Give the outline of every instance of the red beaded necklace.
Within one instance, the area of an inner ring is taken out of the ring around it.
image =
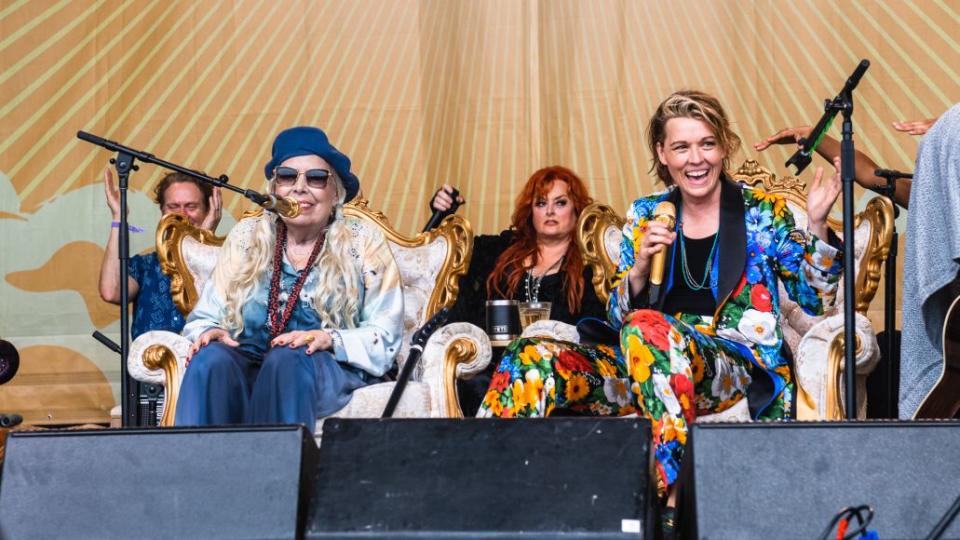
[[[278,306],[282,269],[283,254],[287,243],[287,233],[286,224],[281,220],[277,221],[277,237],[273,260],[273,269],[268,299],[268,319],[271,339],[282,333],[290,319],[293,310],[298,300],[301,289],[325,242],[325,232],[317,239],[306,265],[300,272],[289,295],[285,306],[281,314]]]

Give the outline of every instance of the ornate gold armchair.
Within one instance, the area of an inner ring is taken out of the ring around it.
[[[441,308],[453,305],[458,291],[459,277],[466,272],[471,256],[473,233],[469,223],[459,216],[448,217],[437,229],[408,238],[396,232],[382,213],[368,209],[366,201],[361,198],[345,206],[345,215],[369,220],[381,228],[400,270],[404,297],[404,338],[397,361],[401,366],[408,356],[411,334]],[[483,370],[491,357],[488,337],[472,324],[448,324],[436,331],[427,343],[419,365],[406,389],[394,415],[400,417],[445,417],[459,414],[455,381],[457,377],[467,378]],[[197,302],[199,292],[212,273],[223,238],[193,227],[181,215],[167,215],[160,221],[157,233],[157,248],[163,271],[171,277],[171,292],[178,308],[186,315]],[[168,332],[156,331],[143,334],[132,343],[128,361],[129,373],[138,380],[166,387],[161,426],[172,426],[179,387],[185,368],[185,356],[191,344],[182,336]],[[394,382],[385,382],[358,389],[349,404],[335,415],[343,417],[379,417],[394,386]]]
[[[843,294],[838,294],[837,304],[823,316],[813,317],[806,314],[789,298],[781,285],[781,322],[785,340],[793,353],[798,383],[797,412],[798,419],[843,419]],[[857,390],[859,415],[864,418],[866,409],[865,379],[879,361],[879,349],[875,333],[865,313],[878,288],[881,266],[889,250],[892,237],[893,207],[888,199],[879,196],[870,200],[865,209],[856,216],[854,253],[856,270]],[[578,243],[583,251],[585,260],[594,270],[594,287],[601,298],[607,300],[619,255],[619,246],[624,219],[607,206],[595,203],[582,212],[578,225]],[[733,176],[737,180],[768,192],[783,195],[795,217],[798,229],[806,227],[806,184],[794,177],[779,178],[753,160],[747,160]],[[740,417],[727,415],[722,418],[706,418],[702,420],[742,419],[746,409],[740,409]],[[835,230],[842,230],[842,224],[831,220],[829,225]]]

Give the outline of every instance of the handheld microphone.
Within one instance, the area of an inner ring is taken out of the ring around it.
[[[654,305],[658,299],[662,283],[667,251],[669,251],[665,245],[661,251],[653,255],[648,281],[649,281],[649,296],[650,304]],[[676,222],[676,209],[673,203],[667,201],[663,201],[656,206],[653,213],[653,220],[664,223],[670,231],[674,230]]]
[[[455,187],[450,195],[452,196],[453,202],[450,208],[445,211],[437,210],[435,209],[422,232],[427,232],[438,226],[443,219],[450,215],[453,215],[458,209],[461,204],[457,199],[461,195]]]

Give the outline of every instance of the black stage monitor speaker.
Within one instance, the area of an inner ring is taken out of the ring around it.
[[[816,539],[842,508],[869,504],[876,513],[868,528],[877,532],[880,538],[925,538],[960,495],[960,423],[954,422],[796,422],[773,424],[706,424],[693,426],[688,467],[684,472],[693,474],[692,489],[686,488],[683,524],[692,526],[684,536],[701,538]],[[960,538],[960,517],[947,529],[944,538]],[[852,531],[858,522],[854,519],[848,531]]]
[[[317,450],[314,441],[301,426],[250,426],[246,427],[202,428],[138,429],[12,433],[8,439],[0,492],[0,538],[22,539],[73,538],[294,538],[301,531],[306,508],[299,505],[300,488],[314,470]]]
[[[305,536],[309,538],[471,539],[476,538],[572,538],[593,539],[650,538],[656,520],[652,508],[653,489],[649,482],[651,464],[650,423],[637,417],[596,419],[570,418],[512,420],[490,419],[448,419],[326,420]]]

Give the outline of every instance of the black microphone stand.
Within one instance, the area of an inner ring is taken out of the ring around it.
[[[832,100],[825,100],[825,112],[808,139],[802,140],[800,149],[786,162],[788,166],[792,164],[796,166],[798,175],[810,162],[810,155],[838,113],[843,115],[841,150],[841,173],[843,196],[843,235],[844,245],[843,256],[844,288],[844,330],[845,409],[847,420],[856,419],[856,373],[855,348],[856,344],[855,313],[856,297],[854,263],[854,214],[853,185],[855,177],[855,152],[852,121],[853,105],[852,93],[870,64],[868,60],[861,60],[854,72],[848,79],[839,94]]]
[[[875,175],[886,179],[886,184],[875,188],[873,190],[890,199],[893,205],[894,215],[894,222],[892,226],[892,241],[885,262],[884,330],[885,334],[884,347],[886,361],[882,368],[882,374],[886,391],[886,406],[883,414],[885,418],[898,418],[899,366],[899,353],[895,341],[896,314],[895,310],[896,298],[896,261],[898,253],[898,232],[896,226],[896,219],[899,215],[900,209],[894,198],[896,187],[896,181],[900,179],[912,179],[913,175],[893,170],[877,169]]]
[[[121,390],[121,419],[123,428],[137,425],[136,406],[138,398],[134,389],[134,385],[130,384],[126,360],[130,342],[129,329],[129,286],[128,282],[129,266],[129,243],[127,190],[128,190],[130,172],[138,170],[133,153],[119,150],[116,158],[110,160],[117,172],[120,201],[119,242],[118,254],[120,262],[120,308]]]
[[[435,330],[444,323],[449,315],[449,308],[442,308],[418,330],[412,335],[410,352],[396,381],[383,412],[381,418],[391,418],[403,394],[406,385],[419,361],[426,343]]]
[[[83,131],[77,131],[77,138],[116,152],[117,156],[109,161],[116,167],[120,200],[120,212],[118,254],[120,261],[120,341],[119,350],[121,357],[121,418],[123,427],[137,426],[137,406],[139,397],[134,386],[128,380],[127,358],[130,344],[129,325],[129,291],[128,287],[129,261],[129,235],[127,213],[127,194],[130,172],[139,170],[136,160],[157,165],[186,175],[201,181],[237,192],[259,204],[266,202],[270,198],[250,189],[245,190],[228,184],[229,179],[225,174],[215,179],[204,174],[157,158],[149,153],[134,149]]]

